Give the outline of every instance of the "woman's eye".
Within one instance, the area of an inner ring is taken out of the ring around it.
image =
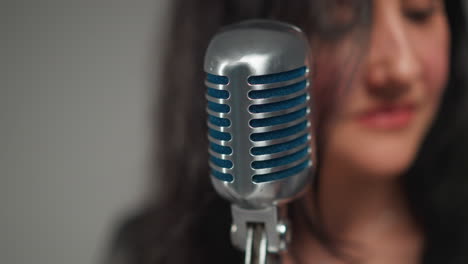
[[[435,11],[435,8],[433,7],[429,7],[431,8],[417,9],[410,9],[404,10],[404,15],[409,19],[417,23],[423,23],[427,21],[433,15]]]

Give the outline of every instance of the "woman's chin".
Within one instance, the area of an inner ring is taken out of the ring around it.
[[[379,179],[393,179],[398,177],[408,170],[416,155],[416,149],[414,142],[409,143],[383,142],[378,143],[366,146],[362,146],[353,153],[349,153],[349,165],[354,167],[355,171],[361,171],[362,175],[367,175],[367,176]]]
[[[410,155],[401,155],[395,156],[389,158],[383,155],[379,156],[376,155],[364,161],[363,162],[361,170],[367,174],[378,179],[382,179],[389,180],[397,178],[405,172],[410,166],[413,159]]]
[[[324,154],[325,162],[333,166],[341,171],[346,171],[352,174],[363,177],[369,177],[379,179],[392,179],[401,175],[406,172],[411,165],[416,155],[419,144],[419,140],[414,134],[410,135],[408,133],[394,134],[375,134],[371,133],[363,134],[341,133],[336,137],[331,139]],[[355,135],[352,138],[348,135]]]
[[[406,172],[413,162],[417,154],[418,149],[423,138],[429,122],[428,114],[420,113],[411,123],[404,127],[396,129],[382,129],[370,128],[352,120],[336,123],[329,127],[328,134],[327,143],[324,150],[326,162],[341,167],[341,171],[348,172],[352,174],[378,179],[393,179],[400,176]]]

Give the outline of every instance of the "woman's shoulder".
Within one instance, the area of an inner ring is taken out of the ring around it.
[[[241,253],[231,247],[229,234],[230,218],[229,204],[216,199],[207,204],[201,205],[190,204],[180,205],[174,204],[151,206],[141,209],[125,217],[115,228],[108,263],[128,264],[179,263],[217,263],[221,260],[225,263],[239,263],[241,259]]]
[[[159,248],[156,244],[159,241],[151,238],[156,236],[161,231],[154,228],[161,225],[157,222],[163,219],[153,216],[161,211],[159,208],[151,210],[147,208],[144,209],[140,209],[124,216],[115,226],[113,232],[110,243],[110,252],[108,252],[108,256],[106,264],[110,263],[126,264],[141,263],[137,260],[143,255],[145,255],[145,251],[151,247]],[[156,221],[150,225],[150,221]]]

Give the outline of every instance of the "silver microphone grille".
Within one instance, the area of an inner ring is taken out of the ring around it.
[[[312,165],[310,143],[312,139],[310,126],[309,87],[309,46],[307,40],[298,28],[288,24],[264,20],[252,20],[228,27],[214,37],[209,45],[205,58],[205,63],[207,94],[208,131],[211,174],[212,181],[217,191],[226,198],[246,208],[260,208],[269,206],[292,198],[303,189],[310,177],[310,169]]]

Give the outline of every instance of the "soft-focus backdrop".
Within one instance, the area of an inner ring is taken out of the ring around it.
[[[117,220],[141,199],[145,192],[144,183],[149,151],[151,110],[154,91],[151,87],[156,78],[151,67],[160,52],[167,29],[168,0],[78,0],[1,0],[0,5],[0,56],[1,60],[0,99],[0,263],[17,264],[76,264],[99,263]]]
[[[162,53],[169,11],[168,0],[1,0],[0,4],[0,150],[0,263],[15,264],[79,264],[98,263],[103,256],[117,221],[137,204],[145,195],[145,182],[149,160],[151,136],[152,105],[156,90],[152,88],[158,78],[155,74],[154,63]]]

